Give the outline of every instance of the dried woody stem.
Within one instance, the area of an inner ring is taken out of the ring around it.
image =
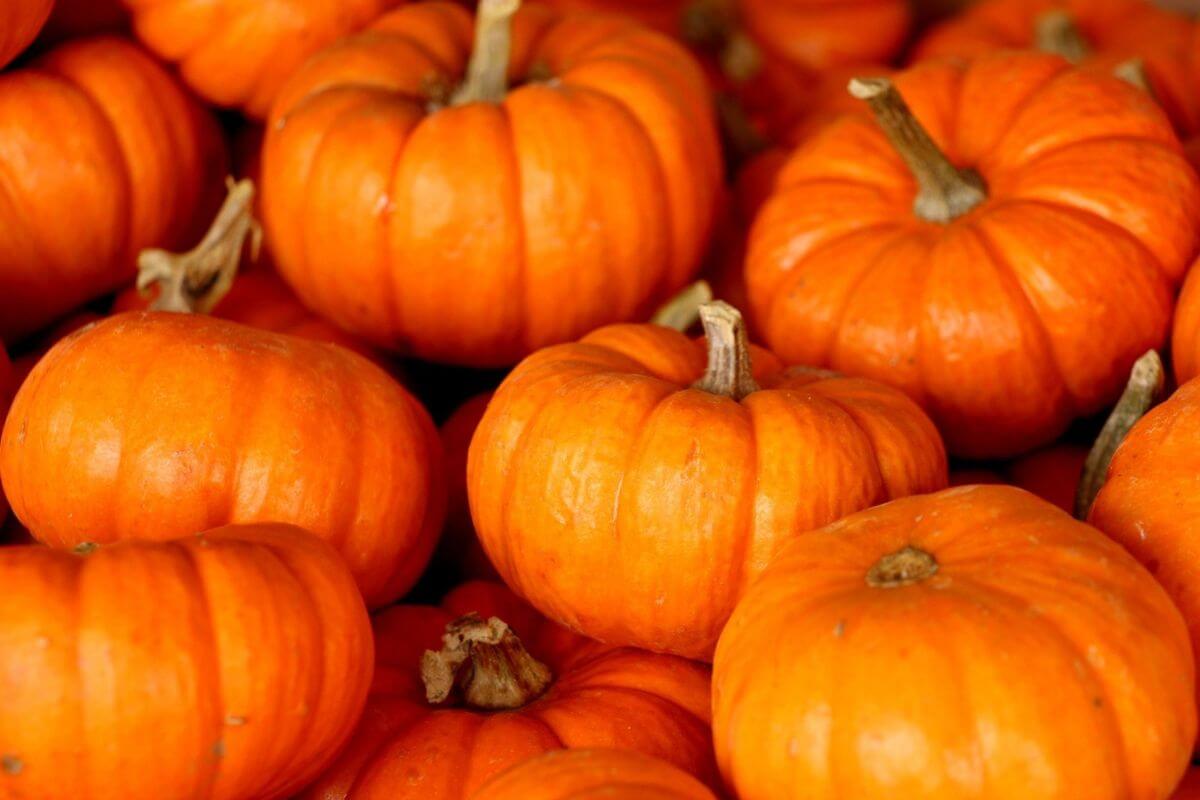
[[[228,195],[209,230],[198,245],[187,253],[175,254],[159,249],[143,250],[138,258],[137,289],[145,293],[152,285],[159,285],[159,294],[150,306],[152,310],[192,313],[207,313],[224,297],[231,287],[239,265],[244,244],[249,235],[251,242],[252,258],[256,258],[261,241],[261,230],[251,215],[255,188],[252,181],[244,179],[235,183],[229,181]]]
[[[543,694],[552,682],[550,669],[531,656],[507,624],[495,617],[486,620],[473,612],[447,625],[441,651],[426,651],[422,657],[421,672],[428,702],[438,705],[454,697],[466,707],[479,710],[508,710],[520,708]]]
[[[867,584],[874,588],[896,588],[920,582],[938,573],[939,565],[933,555],[924,550],[911,546],[907,546],[902,549],[884,556],[877,561],[868,572],[866,578]]]
[[[651,319],[651,323],[683,332],[688,331],[700,321],[700,308],[713,300],[712,289],[706,281],[700,280],[685,288],[657,311]]]
[[[967,213],[985,200],[987,196],[983,181],[975,172],[956,168],[941,151],[920,123],[890,80],[885,78],[854,78],[847,87],[853,96],[867,102],[881,127],[908,167],[919,187],[914,206],[917,217],[929,222],[947,223]]]
[[[1069,12],[1060,9],[1049,11],[1040,15],[1035,21],[1034,38],[1035,48],[1042,52],[1061,56],[1072,63],[1078,63],[1084,60],[1090,53],[1091,48],[1078,28]]]
[[[732,306],[722,301],[715,301],[700,306],[699,313],[707,337],[708,359],[706,373],[693,387],[707,392],[739,400],[760,389],[753,376],[749,345],[744,321],[740,312]]]
[[[1165,367],[1159,354],[1152,350],[1141,357],[1135,364],[1125,391],[1107,420],[1086,461],[1077,491],[1075,505],[1075,516],[1079,519],[1086,519],[1096,498],[1106,479],[1109,467],[1116,451],[1134,426],[1153,406],[1165,389]]]
[[[499,103],[503,101],[508,91],[507,75],[511,49],[511,28],[512,18],[520,7],[520,0],[481,0],[476,16],[473,51],[468,64],[465,80],[452,98],[452,105],[461,105],[477,102]]]

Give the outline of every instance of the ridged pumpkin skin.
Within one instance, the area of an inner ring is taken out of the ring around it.
[[[925,800],[1160,800],[1167,797],[1189,764],[1196,727],[1192,657],[1183,620],[1161,587],[1119,545],[1022,490],[987,485],[904,499],[861,513],[793,542],[751,589],[721,636],[714,667],[714,731],[719,763],[728,784],[742,800],[806,797],[817,799],[921,798]],[[877,569],[885,557],[915,547],[936,559],[936,573]]]
[[[371,607],[392,601],[411,587],[429,559],[444,512],[444,480],[437,431],[419,403],[376,365],[344,349],[196,315],[136,312],[111,317],[65,338],[40,361],[17,394],[0,443],[0,476],[15,513],[39,540],[56,547],[131,539],[162,539],[221,524],[266,521],[295,523],[331,541],[348,563]]]
[[[0,67],[5,66],[21,53],[34,40],[49,16],[54,4],[54,0],[16,0],[16,2],[4,3],[0,10]]]
[[[494,566],[510,586],[553,620],[603,641],[707,660],[735,602],[784,542],[853,512],[896,497],[943,488],[947,481],[945,454],[936,430],[919,408],[899,392],[869,381],[837,377],[801,368],[786,370],[772,354],[756,348],[752,356],[760,390],[737,401],[689,387],[706,371],[705,344],[656,325],[619,325],[597,330],[577,343],[548,348],[523,361],[500,386],[471,443],[467,483],[477,533]]]
[[[871,61],[883,62],[895,55],[906,39],[911,13],[907,0],[854,0],[850,2],[830,2],[826,0],[738,0],[737,5],[741,19],[752,37],[797,64],[818,70],[841,65]]]
[[[618,800],[715,800],[715,796],[694,778],[663,762],[637,753],[612,750],[564,750],[552,752],[526,762],[506,772],[489,783],[473,796],[476,800],[581,800],[607,798]]]
[[[441,607],[397,606],[377,615],[374,622],[377,651],[376,675],[372,694],[359,729],[333,766],[304,793],[302,800],[464,800],[495,775],[524,760],[558,748],[622,748],[661,758],[711,784],[717,781],[711,746],[709,674],[707,666],[629,648],[613,648],[579,637],[544,619],[499,583],[470,582],[449,593]],[[480,712],[465,708],[435,708],[427,702],[419,670],[424,650],[438,650],[447,623],[472,612],[506,621],[533,657],[550,667],[555,679],[545,695],[514,711]]]
[[[381,18],[366,32],[323,51],[291,79],[272,113],[264,150],[262,205],[268,238],[281,273],[304,302],[341,326],[387,348],[409,350],[428,360],[479,366],[509,365],[540,346],[569,340],[605,323],[643,316],[681,287],[698,268],[712,225],[722,168],[710,100],[700,69],[680,45],[620,18],[555,14],[540,6],[525,7],[514,17],[510,85],[530,80],[509,92],[502,104],[472,103],[429,112],[427,104],[458,86],[469,54],[473,23],[468,12],[450,3],[430,2],[405,7]]]
[[[1183,384],[1200,375],[1200,271],[1193,267],[1189,272],[1176,305],[1172,333],[1171,348],[1174,376],[1177,384]]]
[[[950,56],[968,58],[1000,50],[1036,48],[1038,22],[1049,12],[1064,12],[1077,28],[1088,51],[1080,63],[1106,72],[1121,64],[1136,59],[1141,62],[1153,93],[1180,132],[1200,133],[1200,99],[1191,69],[1195,36],[1193,24],[1181,14],[1170,13],[1145,0],[985,0],[931,30],[914,49],[913,60]]]
[[[137,47],[119,38],[102,37],[66,43],[24,68],[0,74],[0,162],[22,165],[9,171],[6,192],[10,200],[0,214],[0,337],[9,341],[40,328],[78,306],[133,279],[135,254],[149,246],[177,247],[198,236],[200,226],[217,205],[226,168],[224,149],[215,122],[164,69]]]
[[[239,109],[252,118],[264,119],[284,83],[313,53],[346,35],[352,34],[404,0],[274,0],[264,3],[241,0],[210,0],[199,4],[190,0],[124,0],[132,15],[134,31],[141,40],[162,58],[177,65],[182,78],[202,97],[219,106]]]
[[[1061,58],[1025,53],[1003,53],[970,62],[926,62],[896,76],[893,84],[955,167],[976,169],[988,189],[982,204],[947,224],[926,222],[913,212],[918,185],[876,121],[862,115],[842,116],[799,147],[784,167],[752,230],[746,273],[755,326],[784,361],[817,365],[886,382],[905,391],[930,412],[954,454],[969,458],[1005,458],[1057,439],[1073,418],[1097,412],[1119,395],[1134,359],[1165,340],[1175,290],[1195,250],[1200,188],[1165,117],[1146,94],[1111,76],[1070,68]],[[1096,163],[1124,165],[1122,169],[1095,171]]]
[[[0,548],[0,734],[0,797],[46,800],[164,800],[232,800],[288,797],[324,766],[353,730],[370,687],[373,646],[368,615],[349,573],[329,545],[294,527],[269,524],[225,527],[167,543],[128,542],[100,548],[82,556],[36,546]]]
[[[1152,572],[1182,611],[1191,633],[1193,648],[1200,652],[1200,532],[1200,493],[1197,489],[1196,477],[1200,462],[1200,380],[1193,380],[1178,389],[1168,400],[1147,414],[1127,435],[1110,464],[1106,480],[1090,511],[1088,520],[1122,545]]]

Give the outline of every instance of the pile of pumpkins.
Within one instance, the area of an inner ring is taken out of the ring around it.
[[[1200,265],[1200,85],[1200,23],[1151,0],[994,0],[914,6],[898,0],[19,0],[0,7],[0,416],[0,800],[460,800],[889,798],[1155,800],[1199,798],[1196,655],[1200,655]]]

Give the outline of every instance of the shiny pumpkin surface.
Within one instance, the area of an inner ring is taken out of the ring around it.
[[[880,380],[904,390],[932,415],[953,454],[970,458],[1009,457],[1054,440],[1075,417],[1095,413],[1117,398],[1135,358],[1165,340],[1174,293],[1196,246],[1200,188],[1164,115],[1147,95],[1114,77],[1071,68],[1058,57],[1021,53],[986,55],[966,66],[958,62],[926,62],[894,77],[895,87],[954,167],[974,169],[987,187],[983,203],[948,223],[927,222],[913,211],[918,188],[908,168],[875,121],[861,115],[841,117],[798,147],[783,168],[751,234],[746,274],[756,327],[781,358]]]
[[[597,639],[697,658],[710,658],[717,635],[742,592],[786,541],[855,511],[892,498],[945,487],[947,461],[938,434],[924,414],[902,394],[880,384],[798,368],[787,370],[770,352],[754,349],[755,374],[762,389],[738,401],[688,387],[705,372],[705,345],[675,331],[652,325],[622,325],[599,329],[577,343],[544,349],[519,365],[499,388],[472,441],[468,464],[468,490],[477,533],[494,566],[511,587],[549,617]]]
[[[414,583],[427,562],[443,518],[444,492],[440,444],[428,414],[411,395],[376,365],[344,349],[201,316],[134,311],[111,317],[64,338],[38,363],[18,393],[0,442],[0,476],[15,513],[40,541],[60,548],[83,542],[171,538],[219,524],[278,520],[298,524],[330,541],[348,563],[371,607],[396,599]]]
[[[473,797],[479,800],[600,800],[604,798],[619,798],[623,800],[714,800],[715,796],[694,778],[660,761],[632,752],[596,750],[567,750],[553,752],[528,761],[504,773],[483,787]]]
[[[458,800],[471,796],[491,778],[526,759],[560,748],[620,748],[659,758],[711,784],[716,780],[711,744],[708,667],[681,659],[625,648],[613,648],[579,637],[544,619],[499,583],[470,582],[452,591],[439,607],[401,605],[375,616],[377,659],[374,688],[359,729],[334,765],[303,794],[303,800]],[[419,670],[424,650],[438,648],[447,623],[470,612],[503,620],[516,632],[531,655],[550,667],[555,679],[544,695],[513,711],[483,712],[461,707],[435,708],[427,702]]]
[[[40,546],[0,547],[0,748],[0,797],[45,800],[230,800],[286,797],[312,779],[350,734],[364,704],[371,679],[372,642],[368,617],[354,582],[332,548],[297,528],[273,524],[227,527],[170,542],[120,542],[79,556]]]
[[[866,511],[792,542],[748,593],[722,635],[714,666],[714,732],[721,772],[742,800],[793,798],[799,786],[808,798],[1030,799],[1159,800],[1168,796],[1190,762],[1196,723],[1192,658],[1185,625],[1162,587],[1114,541],[1027,493],[1010,487],[968,487],[901,500]],[[913,547],[935,559],[935,572],[880,572],[884,560]]]
[[[435,2],[407,6],[378,19],[369,30],[322,51],[289,81],[272,113],[264,149],[262,207],[267,236],[280,271],[304,302],[342,327],[386,348],[409,351],[428,360],[476,366],[510,365],[540,346],[572,339],[601,324],[644,316],[696,272],[712,227],[721,168],[709,93],[699,68],[681,45],[621,18],[554,13],[535,4],[521,9],[513,20],[508,94],[502,101],[445,105],[462,79],[472,40],[472,16],[458,5]]]

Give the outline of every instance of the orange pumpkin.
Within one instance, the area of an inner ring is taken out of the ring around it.
[[[331,541],[346,560],[371,607],[392,601],[411,587],[429,559],[444,512],[444,488],[440,444],[429,416],[415,399],[376,365],[344,349],[202,316],[159,312],[135,312],[107,318],[62,340],[40,361],[16,395],[0,444],[0,476],[14,512],[41,542],[60,547],[128,539],[163,539],[219,524],[264,521],[296,523]]]
[[[657,34],[616,18],[558,15],[532,5],[509,21],[515,2],[486,0],[476,33],[487,45],[470,54],[471,18],[464,9],[441,1],[411,5],[380,18],[368,31],[323,51],[290,80],[272,114],[263,156],[263,207],[267,236],[282,275],[305,303],[341,326],[384,347],[408,349],[424,359],[480,366],[511,364],[538,347],[575,337],[607,322],[644,316],[697,270],[711,227],[721,168],[708,91],[699,70],[681,47]]]
[[[34,337],[23,341],[21,349],[12,359],[12,393],[14,394],[41,358],[61,339],[85,326],[98,321],[103,318],[101,314],[85,309],[75,313]]]
[[[286,80],[315,52],[346,35],[352,34],[404,0],[273,0],[269,3],[222,0],[198,3],[187,0],[123,0],[132,14],[133,28],[140,39],[162,58],[177,65],[183,80],[205,99],[219,106],[237,108],[253,118],[264,119]]]
[[[1171,797],[1171,800],[1200,800],[1200,768],[1193,767],[1187,773],[1183,781]]]
[[[714,732],[719,763],[729,786],[744,800],[794,797],[799,786],[811,797],[967,799],[976,798],[1155,800],[1167,797],[1189,764],[1196,727],[1192,656],[1181,615],[1151,576],[1114,542],[1030,494],[1010,487],[980,486],[898,501],[866,511],[792,542],[745,597],[722,634],[714,666]]]
[[[748,348],[740,314],[722,302],[702,307],[708,347],[660,325],[624,325],[602,328],[576,343],[544,349],[519,365],[498,389],[471,443],[467,483],[477,534],[504,581],[547,616],[602,641],[709,659],[718,634],[737,600],[785,541],[858,510],[893,498],[946,486],[946,459],[938,434],[926,416],[901,393],[879,384],[803,368],[786,369],[769,351]]]
[[[951,56],[968,58],[998,50],[1031,48],[1060,55],[1074,62],[1107,71],[1134,60],[1140,63],[1150,87],[1180,132],[1200,132],[1200,99],[1192,75],[1194,27],[1184,16],[1163,10],[1147,0],[987,0],[931,30],[914,50],[914,59]]]
[[[460,579],[493,578],[496,572],[479,542],[471,519],[467,489],[467,457],[470,443],[492,397],[492,392],[486,392],[470,399],[459,407],[441,426],[440,431],[446,466],[448,497],[446,524],[439,542],[437,560],[447,572]]]
[[[72,554],[37,546],[0,548],[0,740],[0,797],[46,800],[90,800],[94,798],[230,800],[287,797],[314,777],[350,735],[364,705],[371,679],[372,643],[368,616],[350,575],[330,547],[297,528],[273,524],[222,528],[171,542],[119,544]]]
[[[1171,342],[1174,376],[1179,385],[1185,383],[1200,375],[1200,269],[1193,268],[1189,272],[1176,306]]]
[[[473,797],[479,800],[582,800],[586,798],[612,797],[622,800],[715,800],[715,796],[694,778],[664,762],[634,752],[611,750],[565,750],[551,752],[523,763],[502,774],[482,788]]]
[[[2,425],[2,420],[6,417],[10,400],[17,384],[16,372],[2,344],[0,344],[0,425]],[[3,524],[8,512],[8,508],[2,488],[0,486],[0,525]]]
[[[396,606],[375,617],[377,658],[374,688],[359,729],[333,766],[304,793],[303,800],[456,800],[470,796],[489,779],[524,760],[558,748],[622,748],[660,758],[711,784],[716,779],[709,722],[709,669],[691,662],[627,648],[612,648],[581,638],[543,619],[500,584],[473,581],[449,593],[440,607]]]
[[[120,30],[128,26],[128,14],[121,0],[54,0],[53,9],[40,37],[40,41],[58,42],[66,39],[103,32]]]
[[[217,206],[225,165],[223,145],[213,119],[157,64],[136,47],[120,39],[103,37],[64,44],[26,67],[0,75],[0,161],[22,166],[9,171],[6,208],[0,215],[0,338],[10,340],[39,329],[88,300],[115,289],[133,277],[135,255],[150,245],[177,246],[198,235],[200,222]]]
[[[784,167],[752,231],[746,273],[757,328],[787,363],[810,363],[887,382],[906,391],[930,412],[954,454],[970,458],[1010,457],[1054,440],[1076,416],[1094,414],[1115,398],[1134,359],[1165,339],[1175,289],[1196,247],[1200,186],[1163,114],[1145,94],[1112,76],[1071,68],[1060,57],[1006,52],[970,62],[926,62],[890,79],[862,79],[851,84],[883,123],[852,114],[831,123],[798,148]],[[1095,163],[1125,164],[1122,170],[1094,171]]]
[[[950,482],[953,487],[981,483],[993,484],[1006,483],[1023,488],[1069,513],[1074,512],[1079,483],[1089,451],[1087,447],[1071,443],[1059,443],[998,466],[997,471],[974,467],[951,470]]]
[[[0,67],[5,66],[23,51],[35,38],[48,18],[54,5],[54,0],[19,0],[6,3],[0,9]]]

